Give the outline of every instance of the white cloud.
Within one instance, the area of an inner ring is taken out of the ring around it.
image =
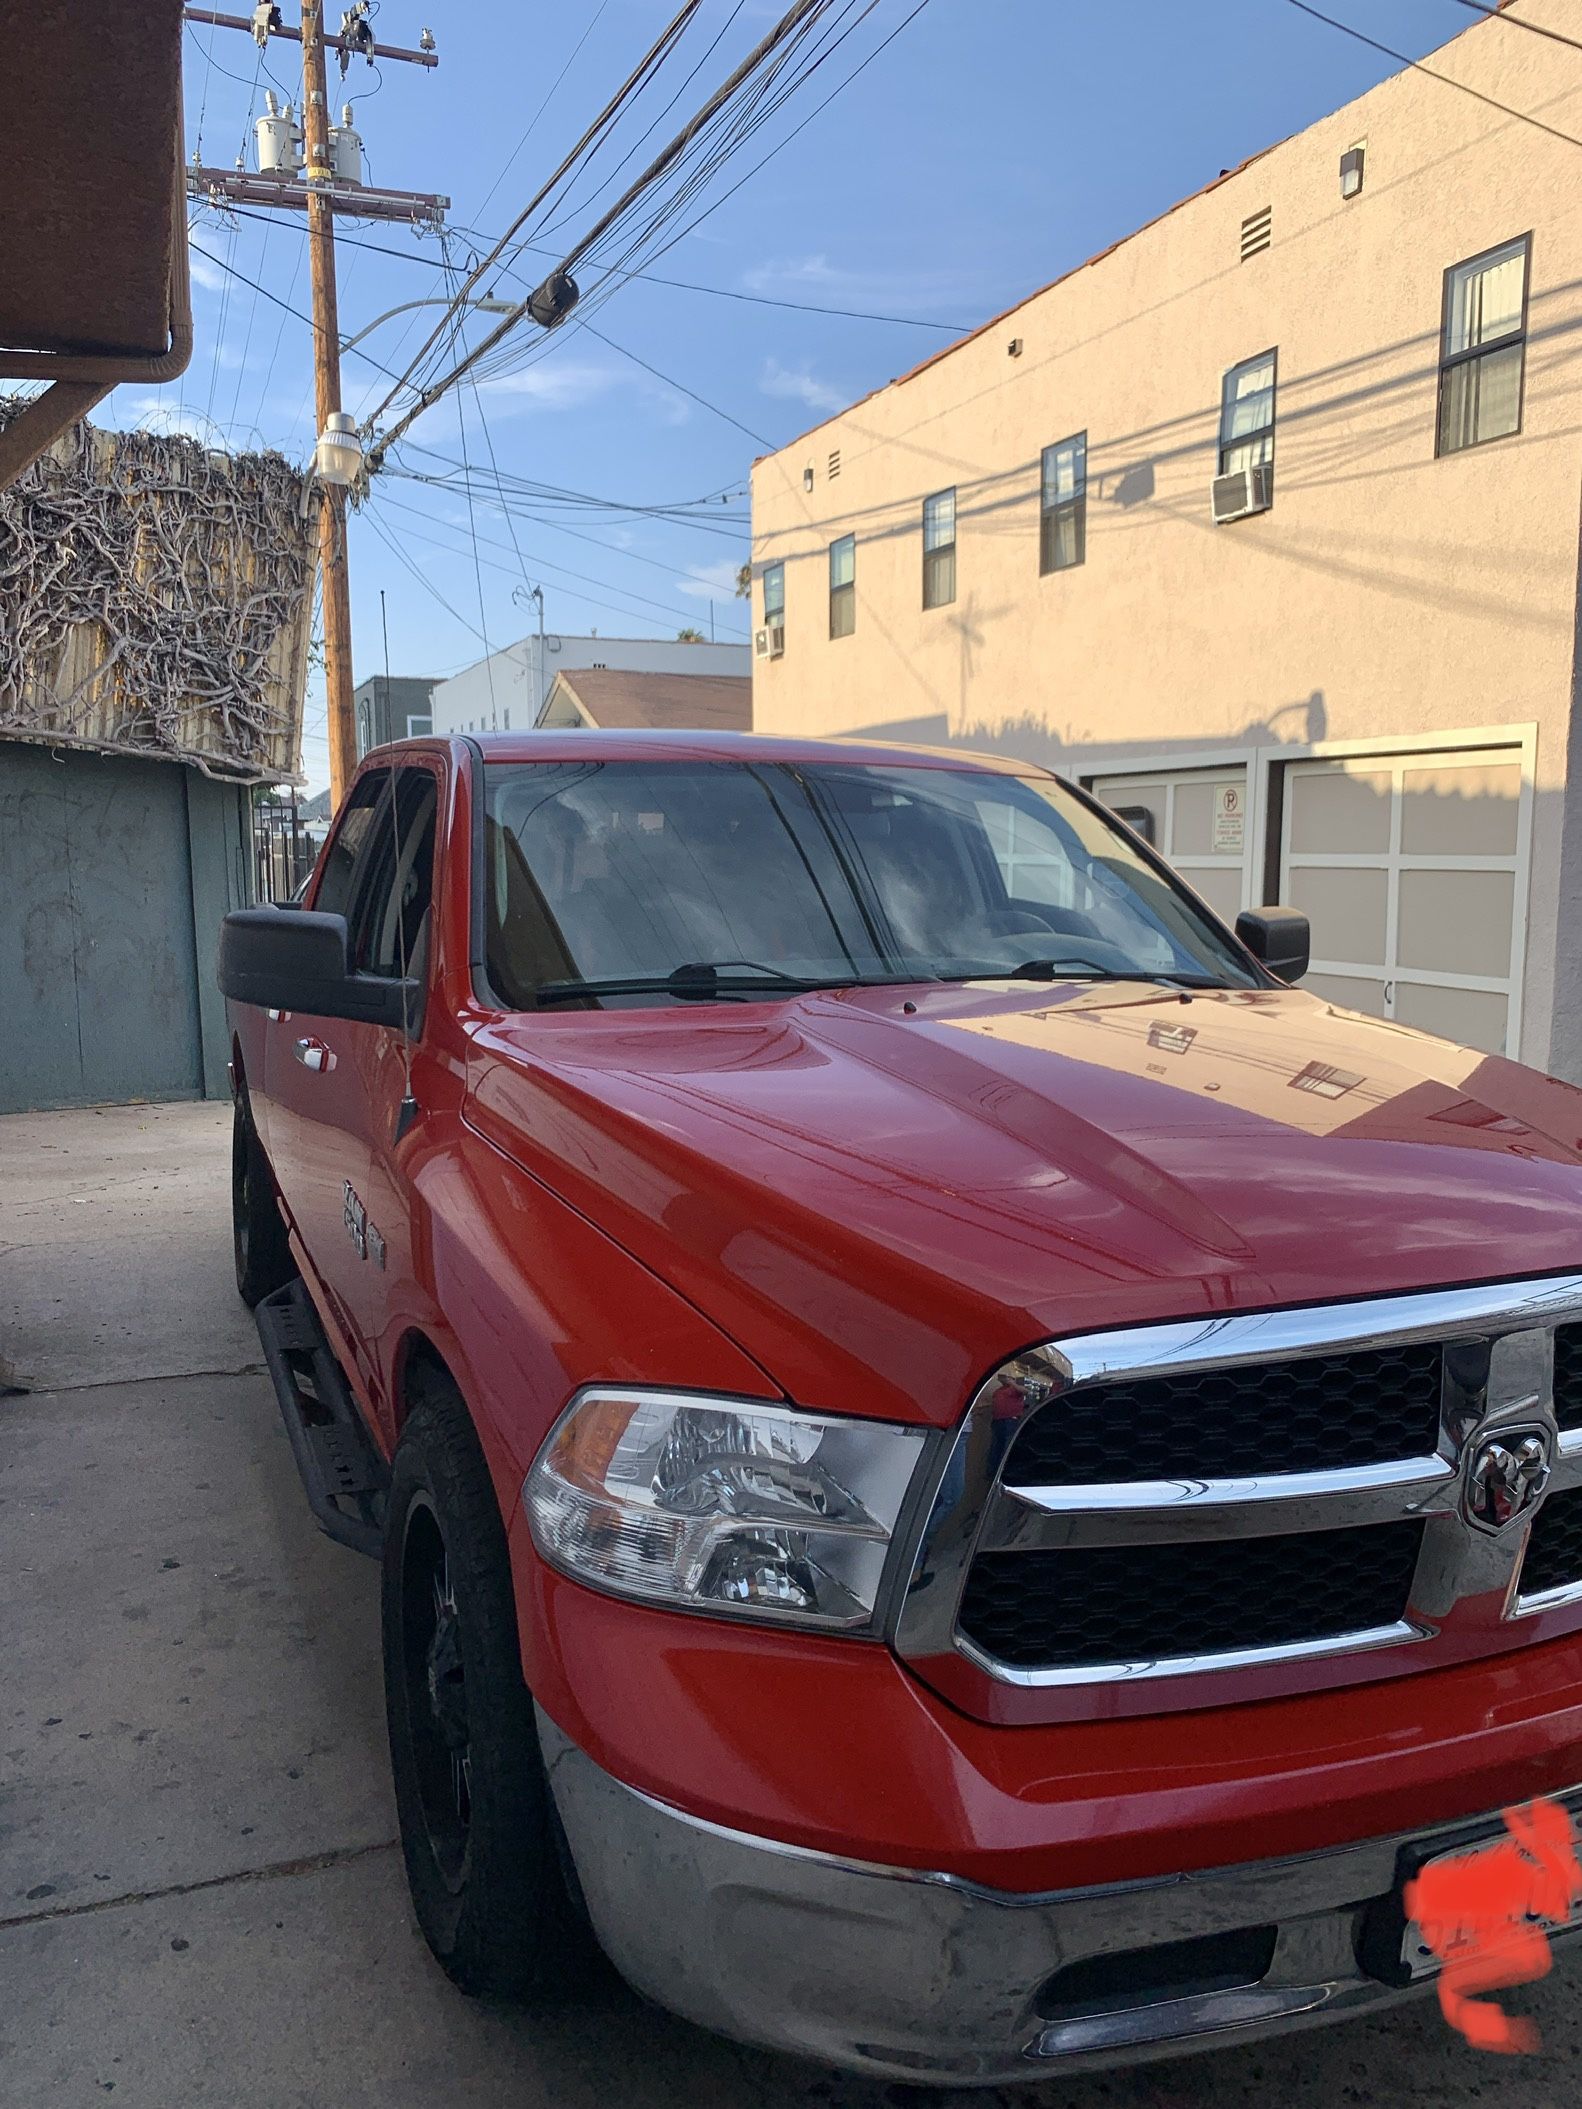
[[[760,391],[772,397],[794,399],[819,412],[833,412],[845,407],[849,399],[847,393],[815,377],[806,362],[798,369],[788,369],[772,356],[766,360],[759,382]]]
[[[628,392],[649,406],[666,425],[684,424],[692,414],[689,404],[676,393],[655,383],[638,369],[590,360],[578,360],[562,353],[541,358],[521,369],[482,384],[482,392],[492,397],[502,414],[543,411],[562,412],[581,409],[617,391]]]
[[[506,399],[512,406],[528,410],[563,410],[579,408],[607,393],[616,383],[616,374],[608,367],[564,359],[544,359],[518,371],[482,383],[482,394]]]
[[[738,563],[729,559],[723,559],[710,565],[690,567],[687,573],[676,580],[678,591],[691,597],[706,601],[729,602],[735,598]]]
[[[742,275],[744,289],[777,298],[805,297],[814,303],[923,316],[954,307],[967,310],[959,319],[966,320],[982,302],[966,273],[952,270],[901,271],[833,266],[826,253],[767,260]]]

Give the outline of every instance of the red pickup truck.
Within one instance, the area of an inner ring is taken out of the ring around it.
[[[1084,794],[1023,763],[844,742],[549,732],[402,744],[364,762],[301,907],[228,917],[219,960],[234,1032],[236,1253],[315,1513],[334,1536],[382,1557],[389,1741],[415,1911],[439,1961],[464,1988],[545,1996],[599,1944],[642,1992],[719,2031],[893,2078],[996,2082],[1231,2041],[1381,2005],[1431,1980],[1436,1960],[1401,1900],[1425,1865],[1498,1830],[1506,1806],[1582,1786],[1582,1092],[1300,992],[1307,925],[1275,908],[1223,927],[1148,847]]]

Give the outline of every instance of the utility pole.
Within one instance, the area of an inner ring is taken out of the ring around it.
[[[314,344],[316,430],[328,431],[331,415],[342,409],[333,205],[322,187],[331,181],[326,74],[323,41],[322,0],[303,0],[301,26],[304,69],[304,132]],[[331,806],[338,811],[357,761],[353,695],[351,618],[346,539],[346,499],[344,487],[326,482],[321,485],[319,529]]]
[[[286,29],[272,0],[262,0],[250,19],[195,7],[184,9],[188,21],[248,31],[263,48],[271,36],[301,40],[303,59],[303,180],[298,183],[290,149],[290,110],[285,110],[285,160],[274,146],[269,166],[256,174],[195,166],[188,170],[188,193],[216,204],[239,202],[306,208],[309,238],[317,434],[323,438],[342,409],[334,224],[337,209],[357,217],[441,224],[449,199],[438,195],[368,190],[360,183],[361,149],[347,112],[340,142],[350,141],[352,174],[330,130],[323,0],[301,0],[301,29]],[[320,474],[319,554],[323,615],[331,807],[338,809],[357,762],[347,541],[346,486]],[[365,0],[353,0],[335,40],[343,78],[354,57],[402,59],[430,68],[438,62],[427,30],[418,51],[375,43]],[[276,142],[282,136],[273,98],[267,104]],[[260,120],[261,161],[265,122]]]

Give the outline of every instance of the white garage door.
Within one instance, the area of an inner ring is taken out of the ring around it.
[[[1139,811],[1148,815],[1152,827],[1139,829],[1228,924],[1252,901],[1247,882],[1253,847],[1247,817],[1247,773],[1243,766],[1216,769],[1155,772],[1144,776],[1108,775],[1091,780],[1092,794],[1137,826]]]
[[[1517,1053],[1519,1029],[1519,976],[1526,908],[1525,807],[1521,758],[1514,748],[1296,762],[1285,769],[1281,899],[1309,914],[1313,931],[1313,965],[1303,986],[1354,1009],[1398,1020],[1490,1052]]]

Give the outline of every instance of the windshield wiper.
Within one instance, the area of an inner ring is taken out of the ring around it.
[[[1227,988],[1235,985],[1220,978],[1207,975],[1146,969],[1139,967],[1109,968],[1081,955],[1029,960],[1015,967],[999,968],[959,977],[964,980],[991,979],[1050,981],[1070,978],[1108,982],[1133,981],[1196,989]]]
[[[920,977],[865,977],[854,974],[828,977],[801,977],[750,961],[728,961],[718,965],[706,962],[684,964],[664,975],[612,977],[602,979],[554,981],[540,984],[534,992],[539,1006],[608,995],[665,994],[702,1000],[739,999],[758,993],[807,993],[841,988],[893,985]]]

